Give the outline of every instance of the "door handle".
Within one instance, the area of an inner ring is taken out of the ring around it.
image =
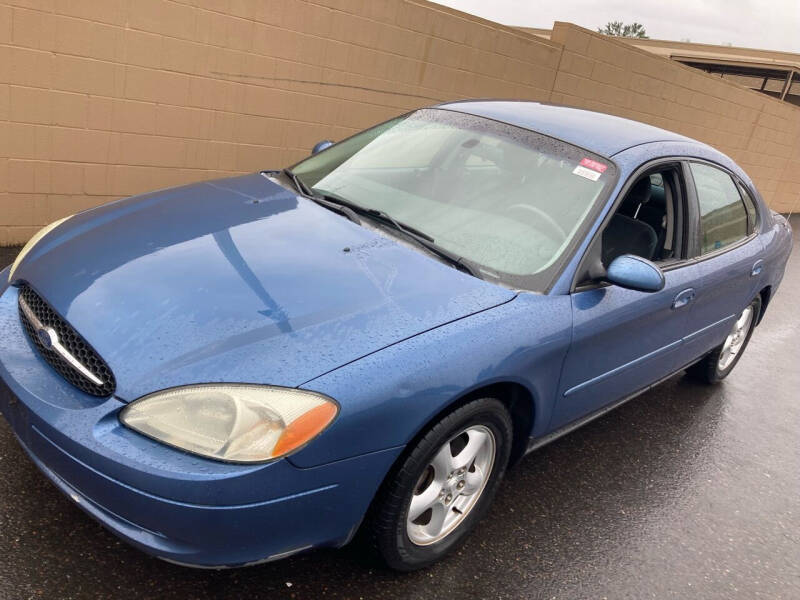
[[[695,297],[696,293],[693,288],[689,288],[682,291],[678,294],[675,297],[672,304],[672,309],[677,309],[685,306],[689,304]]]
[[[764,261],[760,259],[760,260],[756,261],[753,266],[751,270],[751,277],[754,277],[758,275],[762,272],[763,268]]]

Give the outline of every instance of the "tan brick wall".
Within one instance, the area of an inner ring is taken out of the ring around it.
[[[474,97],[509,97],[574,104],[620,114],[673,129],[716,145],[742,163],[777,210],[788,210],[797,199],[800,180],[800,110],[567,24],[557,24],[551,41],[419,0],[0,0],[0,245],[24,242],[39,226],[70,213],[123,196],[177,184],[289,164],[307,154],[313,142],[323,138],[339,139],[357,130],[407,110],[445,100]]]
[[[645,122],[689,136],[712,145],[729,155],[748,172],[771,207],[782,212],[800,209],[800,109],[738,85],[633,47],[629,44],[565,23],[556,23],[550,40],[563,45],[563,53],[550,101],[606,112]]]

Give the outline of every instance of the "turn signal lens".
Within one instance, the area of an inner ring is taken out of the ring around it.
[[[269,461],[286,455],[302,447],[326,429],[338,414],[338,405],[328,397],[314,392],[287,388],[241,384],[204,384],[171,389],[146,396],[133,402],[121,411],[120,420],[126,426],[142,434],[165,444],[212,459],[229,462],[252,463]]]
[[[337,412],[337,407],[331,403],[325,403],[317,406],[291,422],[284,430],[273,449],[273,453],[277,455],[285,455],[299,447],[315,437],[333,420]]]

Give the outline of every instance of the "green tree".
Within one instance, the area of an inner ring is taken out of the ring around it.
[[[624,24],[620,21],[610,21],[602,28],[598,28],[598,32],[607,35],[621,37],[648,39],[643,25],[636,22],[629,24]]]

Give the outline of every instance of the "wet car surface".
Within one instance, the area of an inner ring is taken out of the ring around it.
[[[0,598],[142,598],[290,597],[299,598],[451,598],[455,597],[530,598],[800,598],[800,362],[800,311],[796,307],[800,294],[799,217],[792,218],[796,245],[780,290],[734,373],[722,385],[706,387],[679,375],[594,422],[536,452],[509,471],[487,517],[455,556],[424,571],[402,576],[372,566],[356,545],[341,551],[319,551],[275,563],[239,570],[207,571],[182,568],[146,556],[103,530],[42,476],[17,443],[5,421],[0,421],[0,580]],[[15,251],[0,248],[0,265],[10,264]]]

